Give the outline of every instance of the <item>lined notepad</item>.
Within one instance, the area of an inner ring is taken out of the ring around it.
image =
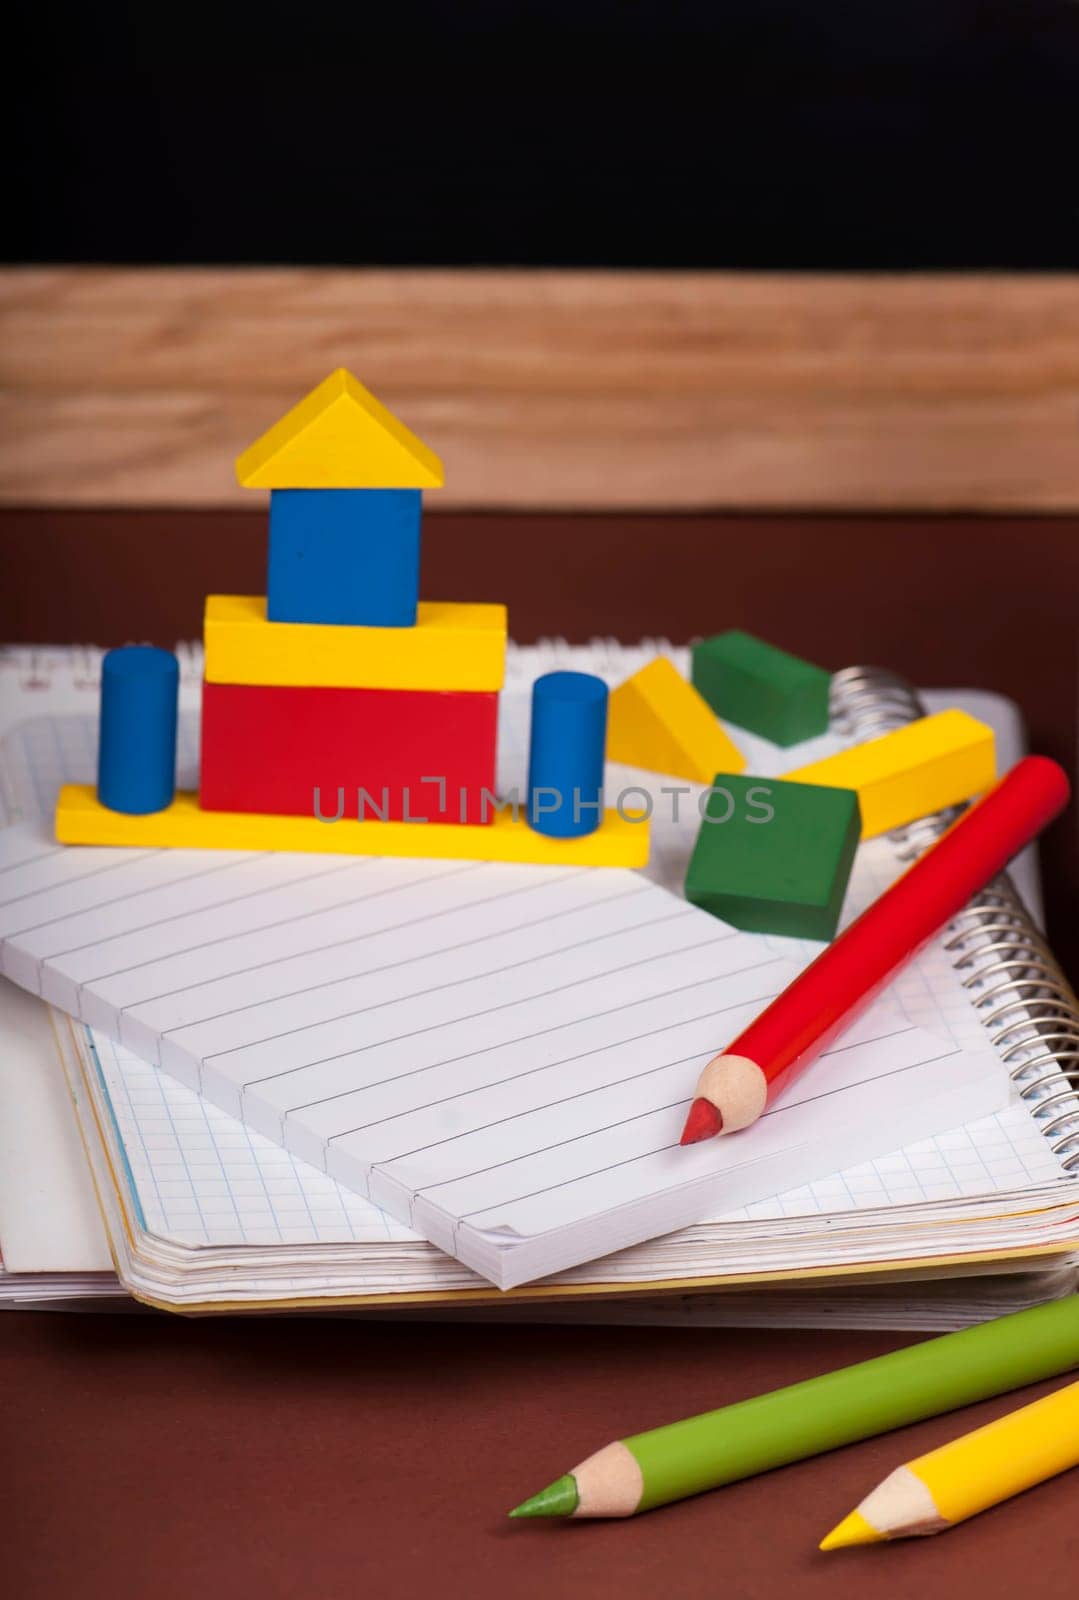
[[[152,1303],[186,1307],[372,1302],[402,1306],[404,1296],[467,1294],[469,1305],[488,1284],[357,1194],[236,1121],[173,1078],[98,1034],[74,1024],[60,1035],[114,1250],[125,1284]],[[554,1295],[705,1277],[714,1283],[770,1273],[827,1269],[830,1263],[879,1271],[885,1262],[915,1262],[946,1250],[1007,1252],[1041,1247],[1074,1230],[1078,1184],[1067,1181],[1028,1108],[1015,1103],[998,1113],[696,1225],[558,1274],[542,1286]]]
[[[373,1201],[500,1286],[525,1282],[752,1200],[995,1109],[1005,1100],[998,1058],[908,1024],[889,1001],[880,1003],[747,1137],[678,1149],[678,1133],[700,1066],[790,980],[798,966],[755,936],[738,933],[633,873],[466,864],[59,847],[39,829],[19,828],[0,836],[0,959],[6,976],[113,1036],[245,1122]]]
[[[132,1280],[148,1295],[180,1303],[366,1292],[375,1294],[477,1283],[471,1275],[336,1180],[284,1151],[98,1033],[97,1050],[88,1039],[86,1085],[97,1102],[98,1127],[112,1149],[111,1173],[131,1202],[112,1231],[115,1244],[157,1238],[161,1252],[130,1263]],[[1014,1105],[983,1121],[896,1149],[904,1131],[892,1123],[881,1155],[793,1187],[794,1167],[748,1206],[727,1210],[721,1197],[708,1214],[719,1219],[560,1274],[559,1283],[603,1283],[777,1269],[835,1260],[872,1262],[934,1253],[945,1217],[953,1236],[961,1215],[963,1249],[1025,1247],[1059,1235],[1071,1188],[1026,1106]],[[92,779],[94,758],[93,669],[74,673],[65,655],[61,671],[0,658],[0,668],[26,679],[24,708],[3,741],[3,770],[9,814],[47,814],[59,782]],[[892,989],[896,1010],[887,1021],[924,1027],[965,1054],[983,1043],[978,1018],[938,940]],[[504,698],[500,762],[504,785],[519,781],[525,748],[522,687],[541,664],[528,649]],[[695,831],[690,797],[680,823],[657,815],[649,877],[670,885],[679,882]],[[848,921],[899,868],[890,840],[861,847],[843,917]],[[748,753],[755,771],[768,773],[836,747],[833,736],[789,753],[756,742]],[[596,646],[579,662],[561,646],[555,664],[608,672],[614,681],[639,664],[633,649],[612,648],[607,664]],[[751,940],[772,961],[802,963],[817,949],[791,940]],[[198,725],[189,712],[180,725],[181,782],[193,782]],[[613,770],[607,780],[641,778],[657,795],[669,780]],[[40,689],[50,677],[46,715]],[[643,661],[652,647],[635,647]]]

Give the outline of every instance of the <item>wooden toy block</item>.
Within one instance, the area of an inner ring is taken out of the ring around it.
[[[607,758],[651,771],[665,773],[708,785],[717,772],[742,772],[746,761],[718,722],[710,706],[667,658],[661,656],[649,663],[611,692],[607,742]]]
[[[439,821],[454,824],[478,822],[482,791],[493,791],[495,779],[498,695],[478,693],[203,684],[200,796],[206,810],[315,816],[315,789],[321,814],[332,818],[343,803],[345,817],[360,815],[360,790],[368,792],[362,809],[369,818]]]
[[[421,496],[419,490],[277,489],[271,491],[267,596],[267,615],[271,622],[412,628],[416,620],[419,586]]]
[[[863,837],[873,837],[937,811],[970,799],[990,787],[997,777],[993,729],[961,710],[947,710],[921,719],[882,736],[784,775],[788,781],[856,790],[860,801]]]
[[[602,814],[607,715],[609,692],[604,680],[594,675],[569,671],[555,671],[539,677],[532,686],[527,811],[531,827],[556,839],[588,835],[599,826]]]
[[[107,651],[102,664],[97,792],[101,802],[112,810],[129,814],[151,813],[171,804],[175,787],[176,743],[179,683],[179,666],[175,654],[150,646],[131,645]]]
[[[647,820],[608,810],[599,829],[581,838],[554,839],[529,827],[522,807],[516,817],[511,810],[493,811],[488,825],[416,824],[402,821],[352,820],[324,823],[309,815],[290,817],[203,810],[196,795],[181,791],[166,811],[132,817],[111,811],[99,804],[92,785],[66,785],[61,789],[55,819],[56,838],[64,844],[166,848],[304,852],[332,854],[509,862],[550,866],[643,867],[648,861],[650,828]]]
[[[246,450],[235,462],[239,485],[250,488],[439,488],[445,479],[439,458],[396,418],[345,368],[332,373]]]
[[[350,627],[268,621],[264,597],[216,595],[207,597],[204,622],[205,675],[208,682],[291,686],[494,692],[504,683],[508,615],[503,605],[419,601],[415,627]]]
[[[785,747],[827,731],[831,674],[742,631],[732,630],[695,645],[692,656],[692,682],[718,716]]]
[[[685,880],[686,899],[742,930],[822,940],[834,937],[860,834],[859,798],[852,792],[791,782],[725,774],[716,776]]]

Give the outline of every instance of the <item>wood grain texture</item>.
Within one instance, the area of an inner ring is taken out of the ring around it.
[[[444,458],[448,480],[436,503],[445,507],[1070,509],[1079,506],[1079,276],[942,276],[910,277],[468,271],[32,269],[0,273],[0,500],[12,505],[250,506],[231,471],[235,455],[333,366],[348,365]]]

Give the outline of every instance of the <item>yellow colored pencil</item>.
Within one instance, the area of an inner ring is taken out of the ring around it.
[[[893,1470],[821,1543],[821,1551],[938,1533],[1072,1467],[1079,1465],[1079,1386],[1079,1381]]]

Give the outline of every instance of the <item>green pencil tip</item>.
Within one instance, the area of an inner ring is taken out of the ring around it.
[[[568,1517],[576,1510],[578,1503],[578,1493],[576,1481],[572,1474],[565,1474],[550,1485],[524,1502],[508,1514],[512,1518],[553,1517]]]

